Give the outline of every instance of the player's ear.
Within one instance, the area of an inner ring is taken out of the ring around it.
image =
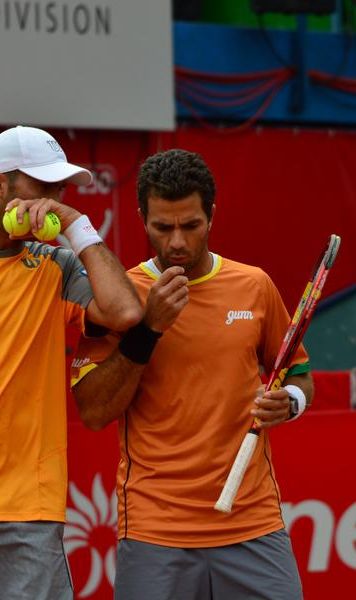
[[[213,220],[215,214],[216,206],[217,205],[213,204],[211,210],[211,214],[210,219],[208,225],[209,232],[212,226]]]
[[[8,180],[5,174],[0,173],[0,197],[3,198],[7,195],[8,187]]]

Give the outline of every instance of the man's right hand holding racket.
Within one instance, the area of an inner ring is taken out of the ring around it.
[[[259,429],[266,429],[284,422],[291,418],[291,406],[290,397],[287,390],[283,387],[276,390],[267,391],[263,388],[259,388],[253,407],[250,412],[254,419],[258,421]],[[312,379],[305,374],[288,377],[284,384],[295,385],[302,389],[307,399],[312,396]]]

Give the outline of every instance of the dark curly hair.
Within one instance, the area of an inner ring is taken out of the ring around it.
[[[148,197],[153,196],[173,201],[184,198],[195,192],[200,194],[202,201],[202,207],[210,222],[215,195],[215,183],[212,174],[202,158],[199,154],[179,149],[171,149],[153,155],[147,158],[139,170],[137,185],[138,202],[145,221],[147,217],[148,207]]]

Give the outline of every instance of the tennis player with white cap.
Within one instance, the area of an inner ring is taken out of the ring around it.
[[[23,173],[43,182],[51,183],[66,180],[78,185],[87,185],[93,180],[90,171],[82,167],[69,163],[63,150],[55,138],[44,130],[32,127],[25,127],[20,125],[6,130],[0,134],[0,173],[10,172],[17,169]]]
[[[93,179],[89,170],[69,163],[60,145],[49,133],[38,128],[18,126],[6,130],[0,134],[0,364],[0,596],[10,600],[71,600],[74,595],[62,541],[65,516],[67,477],[66,450],[65,326],[70,323],[85,331],[92,323],[120,331],[125,330],[141,320],[142,312],[138,297],[121,264],[105,245],[86,215],[60,202],[61,191],[67,183],[86,186]],[[10,238],[1,225],[4,212],[16,206],[19,219],[29,210],[32,232],[41,227],[46,213],[52,210],[62,222],[62,233],[69,240],[72,250],[17,238]]]

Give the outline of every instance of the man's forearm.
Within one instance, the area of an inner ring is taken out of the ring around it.
[[[72,390],[83,422],[91,429],[98,430],[115,420],[127,409],[135,394],[145,366],[134,363],[122,355],[119,350],[115,350],[112,355],[93,369],[74,386]]]
[[[79,256],[87,272],[90,281],[94,296],[87,309],[87,318],[95,323],[103,325],[110,329],[117,331],[123,331],[139,322],[144,314],[136,290],[126,274],[124,269],[115,255],[103,243],[87,247]]]

